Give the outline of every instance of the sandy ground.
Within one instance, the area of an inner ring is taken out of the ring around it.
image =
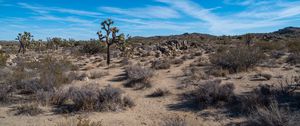
[[[101,121],[106,126],[153,126],[160,125],[163,120],[170,117],[174,117],[178,116],[183,118],[192,126],[219,126],[227,124],[229,122],[241,121],[244,118],[233,118],[214,115],[210,117],[199,116],[199,113],[194,111],[173,109],[169,107],[180,103],[178,95],[186,91],[183,89],[177,89],[177,85],[180,84],[180,78],[183,74],[182,69],[189,66],[190,64],[194,62],[194,59],[184,61],[184,63],[180,65],[173,65],[169,70],[157,70],[153,79],[151,80],[153,87],[149,89],[139,90],[135,90],[131,88],[124,88],[123,84],[126,81],[114,81],[113,79],[124,73],[123,72],[124,67],[119,64],[119,59],[112,59],[115,66],[109,69],[104,65],[99,67],[99,63],[97,62],[97,56],[95,57],[73,59],[73,62],[79,64],[86,64],[81,66],[81,70],[87,68],[84,72],[102,71],[110,73],[108,75],[94,80],[91,79],[83,81],[73,81],[71,85],[75,85],[80,86],[95,83],[102,87],[109,85],[122,89],[125,93],[125,94],[132,98],[136,105],[135,107],[119,112],[102,112],[80,113],[73,115],[54,114],[50,109],[50,107],[42,107],[46,112],[40,115],[31,117],[29,116],[15,116],[8,110],[13,106],[4,106],[0,107],[0,126],[49,126],[57,124],[59,122],[63,122],[67,120],[71,120],[80,116],[81,117],[87,118],[93,121]],[[280,68],[257,68],[254,70],[249,72],[229,75],[231,79],[225,78],[219,78],[224,80],[224,82],[233,82],[235,85],[237,94],[251,90],[259,84],[275,84],[279,81],[273,76],[291,76],[296,74],[295,69],[289,70],[283,70],[284,63]],[[269,73],[274,77],[268,81],[249,81],[248,75],[252,75],[259,72]],[[171,95],[159,98],[151,98],[145,97],[158,88],[165,88],[171,91]],[[234,78],[241,76],[241,79],[236,79]],[[207,111],[217,111],[208,109]]]

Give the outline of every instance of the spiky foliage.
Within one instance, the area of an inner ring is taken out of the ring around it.
[[[33,36],[32,36],[30,32],[26,32],[26,31],[22,34],[23,33],[19,33],[16,39],[17,40],[19,41],[20,45],[20,47],[18,53],[22,52],[20,51],[22,50],[24,54],[26,50],[26,47],[28,47]]]
[[[108,19],[106,20],[101,23],[101,29],[105,31],[107,35],[103,36],[102,31],[97,32],[98,37],[101,42],[104,41],[106,43],[107,49],[107,65],[111,64],[110,63],[110,46],[114,44],[115,42],[118,45],[122,45],[120,44],[124,43],[125,38],[124,34],[117,35],[117,34],[119,31],[120,30],[116,27],[112,27],[112,25],[115,23],[110,19]]]

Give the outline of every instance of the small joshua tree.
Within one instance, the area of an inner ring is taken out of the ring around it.
[[[117,36],[117,34],[119,31],[120,30],[116,27],[112,27],[112,25],[115,23],[110,19],[108,19],[104,21],[101,24],[101,29],[103,29],[106,33],[106,34],[104,37],[101,31],[97,32],[99,39],[102,42],[103,41],[106,43],[107,49],[107,65],[111,64],[110,63],[110,46],[115,43],[116,43],[118,47],[122,47],[119,45],[123,45],[124,41],[125,41],[125,37],[124,34],[121,34]],[[105,39],[105,41],[103,40],[104,39]]]
[[[33,36],[32,36],[30,32],[26,32],[26,31],[22,34],[23,33],[19,33],[16,39],[17,40],[19,41],[20,45],[20,47],[18,53],[22,52],[21,51],[22,49],[23,53],[24,54],[26,50],[26,47],[28,47]]]

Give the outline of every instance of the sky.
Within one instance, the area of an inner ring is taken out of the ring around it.
[[[132,36],[141,36],[170,35],[196,32],[217,35],[236,35],[248,33],[272,32],[285,27],[291,26],[300,27],[300,0],[0,0],[0,40],[14,40],[18,33],[25,31],[31,32],[34,36],[34,39],[45,39],[49,37],[71,38],[79,40],[87,40],[91,38],[97,39],[97,31],[101,30],[100,23],[108,17],[115,21],[114,26],[118,27],[121,33],[128,34]]]

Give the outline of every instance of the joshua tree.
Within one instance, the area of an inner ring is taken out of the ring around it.
[[[30,32],[26,32],[26,31],[22,34],[23,33],[19,33],[16,39],[17,40],[19,41],[20,45],[20,47],[18,53],[22,52],[20,51],[22,50],[24,55],[25,51],[26,51],[26,47],[28,47],[30,43],[32,37],[33,37]]]
[[[116,27],[112,27],[112,26],[114,22],[110,19],[108,19],[104,21],[101,24],[101,29],[103,29],[106,33],[106,34],[104,37],[101,31],[97,32],[99,39],[102,43],[103,39],[105,39],[104,43],[105,41],[107,48],[107,65],[111,64],[110,63],[110,46],[115,43],[117,44],[117,46],[121,45],[123,44],[125,39],[124,34],[121,34],[117,36],[117,34],[119,31],[120,30]]]

